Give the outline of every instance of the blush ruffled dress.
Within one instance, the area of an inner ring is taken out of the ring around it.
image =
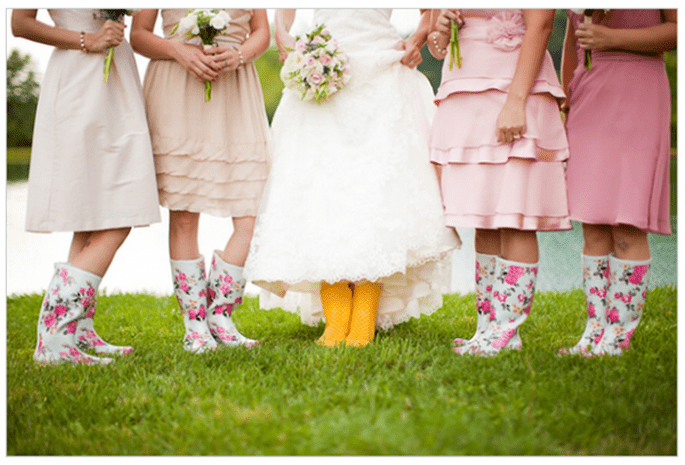
[[[442,188],[447,226],[491,229],[508,228],[527,230],[570,230],[563,162],[569,157],[568,144],[556,100],[564,97],[550,54],[546,52],[539,72],[526,103],[526,129],[521,139],[509,144],[497,142],[496,121],[503,107],[515,72],[525,28],[521,10],[480,10],[462,10],[466,24],[458,31],[462,63],[449,70],[449,55],[444,61],[441,84],[435,98],[438,108],[433,127],[431,141],[431,161],[442,166]]]

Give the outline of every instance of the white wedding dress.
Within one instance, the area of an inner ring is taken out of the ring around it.
[[[430,314],[442,306],[442,294],[448,292],[451,279],[451,251],[461,243],[454,230],[446,228],[436,174],[429,160],[428,144],[432,119],[435,111],[431,86],[422,74],[401,64],[402,51],[395,49],[401,38],[390,22],[390,10],[360,9],[324,10],[315,11],[314,24],[325,24],[349,58],[351,78],[346,87],[319,105],[314,101],[303,101],[294,93],[286,89],[273,120],[274,155],[245,269],[246,278],[269,292],[262,292],[259,303],[262,308],[278,307],[299,313],[304,324],[316,324],[324,317],[319,293],[321,282],[358,281],[366,280],[383,283],[377,319],[377,327],[387,328],[422,314]]]

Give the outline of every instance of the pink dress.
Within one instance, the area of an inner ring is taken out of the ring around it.
[[[508,228],[528,230],[570,230],[563,163],[569,154],[567,141],[556,99],[564,96],[550,56],[547,52],[526,104],[526,130],[521,139],[510,144],[498,143],[496,136],[496,122],[505,102],[516,67],[525,29],[522,10],[462,10],[466,24],[458,31],[462,63],[449,71],[449,57],[444,60],[441,85],[435,98],[438,108],[431,135],[431,162],[442,165],[441,183],[447,226],[491,229]]]
[[[629,224],[651,233],[670,234],[669,156],[670,152],[670,91],[662,53],[642,54],[620,51],[591,51],[592,70],[587,71],[584,66],[584,51],[577,45],[578,65],[569,86],[570,106],[567,128],[571,154],[567,166],[567,178],[570,214],[572,219],[591,224]],[[595,15],[594,22],[613,28],[641,28],[661,24],[660,10],[611,10],[606,14]],[[583,20],[583,16],[569,11],[570,24],[575,29]]]

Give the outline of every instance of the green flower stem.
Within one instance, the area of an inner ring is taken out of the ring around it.
[[[113,60],[114,47],[109,47],[106,54],[104,65],[104,75],[103,79],[106,84],[108,81],[110,70]]]
[[[204,81],[205,93],[205,102],[207,102],[211,100],[211,88],[212,84],[211,81],[206,80]]]
[[[459,43],[458,34],[458,26],[456,22],[452,22],[451,25],[450,48],[450,56],[449,69],[452,70],[454,62],[456,61],[458,67],[461,67],[461,59]]]

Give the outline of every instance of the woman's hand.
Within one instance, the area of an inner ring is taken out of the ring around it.
[[[615,48],[613,42],[612,29],[599,24],[589,24],[581,23],[575,31],[575,35],[580,46],[585,50],[605,50]]]
[[[204,54],[202,48],[177,41],[169,41],[173,46],[173,58],[193,76],[201,82],[208,81],[215,81],[218,76],[218,72],[221,70],[221,66],[210,56]]]
[[[233,71],[239,67],[241,63],[240,55],[236,49],[232,46],[217,46],[204,51],[205,55],[213,59],[218,66],[220,71]]]
[[[84,35],[84,45],[89,52],[102,52],[113,46],[118,46],[124,39],[124,32],[126,25],[122,22],[116,22],[111,20],[107,20],[96,33],[88,33]]]
[[[525,132],[525,102],[520,103],[507,99],[498,117],[496,127],[497,141],[503,143],[510,143],[521,138]]]
[[[422,58],[420,50],[420,47],[418,47],[410,41],[401,40],[397,45],[397,50],[404,50],[405,53],[401,59],[400,63],[410,68],[415,68],[422,62]]]
[[[459,28],[463,27],[465,23],[463,16],[460,10],[452,10],[446,9],[441,11],[436,24],[436,31],[440,34],[450,37],[451,35],[451,23],[455,22]]]
[[[295,37],[288,33],[277,30],[275,34],[275,39],[279,54],[279,58],[281,62],[285,61],[289,53],[290,53],[288,49],[293,50],[295,47],[296,41]]]

